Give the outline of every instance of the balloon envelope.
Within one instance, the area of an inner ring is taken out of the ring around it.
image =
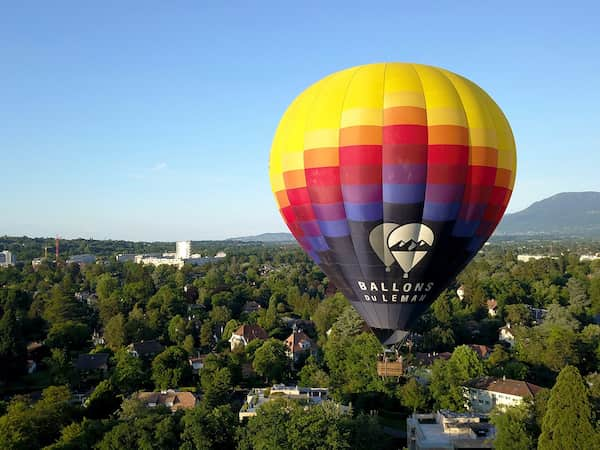
[[[476,254],[494,230],[507,207],[515,180],[516,154],[512,131],[501,110],[483,90],[470,81],[449,71],[425,65],[402,63],[383,63],[355,67],[332,74],[309,87],[292,102],[280,122],[272,146],[270,162],[271,185],[282,216],[297,241],[329,278],[350,300],[370,327],[390,330],[407,330]]]

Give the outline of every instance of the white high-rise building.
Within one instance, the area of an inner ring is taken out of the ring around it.
[[[0,253],[0,267],[6,267],[11,266],[15,264],[16,260],[14,256],[11,251],[5,250],[1,252]]]
[[[182,259],[189,259],[191,256],[191,241],[180,241],[176,242],[176,253],[175,258]]]

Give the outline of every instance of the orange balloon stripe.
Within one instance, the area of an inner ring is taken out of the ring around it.
[[[470,146],[469,162],[471,165],[484,166],[496,167],[498,158],[498,150],[492,147]]]
[[[381,145],[383,137],[382,136],[383,131],[381,126],[353,126],[355,127],[340,128],[340,147],[344,146],[359,145]]]
[[[334,167],[339,165],[339,150],[336,146],[332,148],[327,148],[311,149],[305,150],[304,155],[304,164],[305,168]]]
[[[387,108],[383,110],[383,119],[385,125],[401,125],[410,124],[427,126],[427,114],[425,109],[416,107],[402,106],[404,107],[397,107]]]

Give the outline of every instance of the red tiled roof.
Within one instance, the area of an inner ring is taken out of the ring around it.
[[[250,325],[244,324],[239,327],[233,334],[239,336],[243,336],[247,343],[248,343],[255,339],[259,339],[263,340],[268,338],[268,335],[264,329],[257,325]]]
[[[202,354],[204,355],[199,355],[195,357],[190,357],[189,360],[190,363],[195,362],[202,362],[210,355],[206,354]]]
[[[158,405],[163,405],[169,407],[173,412],[182,409],[192,409],[196,404],[197,400],[193,393],[189,392],[182,392],[170,390],[164,392],[139,392],[135,397],[147,405],[150,403],[154,403]]]
[[[480,358],[486,358],[492,350],[490,348],[484,345],[476,344],[470,344],[469,347],[474,351],[475,351]]]
[[[300,352],[308,350],[302,347],[302,342],[306,342],[310,343],[309,348],[312,347],[312,340],[302,331],[297,330],[293,332],[285,341],[285,344],[289,351],[296,353],[296,352]]]
[[[488,309],[490,309],[495,310],[497,307],[497,301],[494,299],[490,299],[488,300],[487,301],[487,305]]]
[[[472,388],[522,397],[533,397],[543,388],[539,386],[525,381],[509,379],[500,379],[492,377],[482,377],[470,381],[467,386]]]
[[[44,346],[42,343],[38,342],[29,342],[27,345],[27,352],[32,352],[41,348]]]

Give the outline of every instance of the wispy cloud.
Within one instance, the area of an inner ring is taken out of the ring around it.
[[[165,162],[159,162],[150,167],[142,168],[135,172],[129,174],[130,178],[137,179],[143,179],[147,176],[165,170],[169,165]]]

